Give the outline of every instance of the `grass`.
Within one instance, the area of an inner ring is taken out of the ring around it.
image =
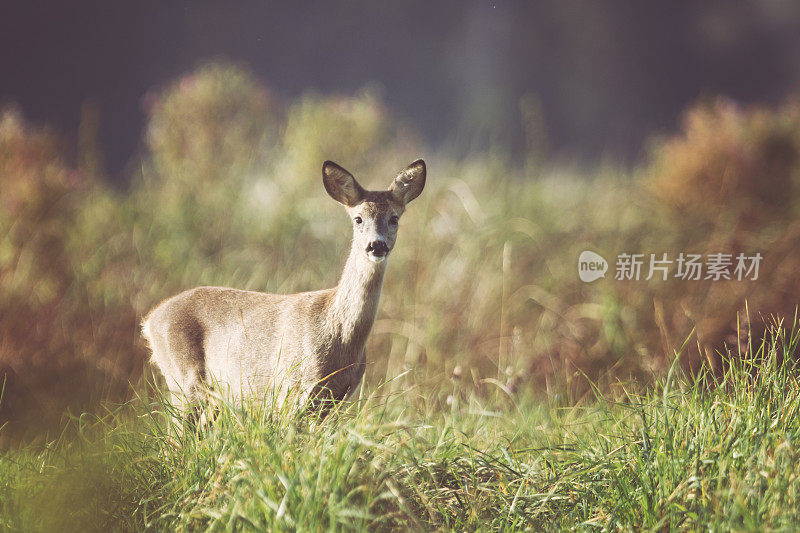
[[[468,391],[457,378],[435,391],[403,386],[401,393],[388,394],[389,383],[343,406],[328,418],[278,416],[258,405],[221,405],[217,419],[205,429],[187,429],[179,439],[169,430],[162,403],[139,400],[111,409],[105,417],[77,416],[61,437],[43,447],[30,446],[6,453],[0,460],[0,527],[10,531],[190,529],[228,530],[412,530],[669,529],[745,530],[794,528],[800,524],[799,503],[800,381],[793,356],[798,346],[798,329],[777,328],[748,358],[729,357],[724,373],[690,380],[675,363],[666,378],[637,394],[620,383],[612,399],[596,390],[591,397],[572,399],[554,394],[544,398],[510,396],[501,391],[484,399]]]

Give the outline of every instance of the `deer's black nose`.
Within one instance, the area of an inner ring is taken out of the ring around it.
[[[376,240],[369,243],[367,247],[367,252],[372,252],[375,256],[380,256],[384,255],[388,253],[388,247],[384,241],[380,241]]]

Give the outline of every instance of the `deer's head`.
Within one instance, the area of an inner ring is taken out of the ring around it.
[[[386,191],[366,191],[347,170],[330,161],[325,162],[322,169],[323,183],[329,195],[334,199],[344,205],[353,223],[354,234],[353,239],[354,246],[363,249],[366,258],[375,263],[384,261],[394,246],[397,236],[398,222],[404,211],[407,204],[418,196],[424,188],[426,176],[426,167],[424,161],[418,160],[405,167],[394,179]]]

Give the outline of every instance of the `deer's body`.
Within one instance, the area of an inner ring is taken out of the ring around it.
[[[278,295],[219,287],[200,287],[183,292],[165,301],[151,311],[143,323],[143,332],[153,351],[153,361],[165,376],[175,404],[182,407],[199,400],[207,387],[217,387],[235,399],[247,397],[272,398],[281,404],[291,392],[298,392],[301,402],[308,398],[322,395],[335,400],[343,399],[358,386],[365,369],[365,344],[376,315],[388,256],[396,237],[396,222],[408,202],[421,192],[425,179],[425,164],[418,160],[401,172],[387,192],[364,191],[349,173],[328,161],[323,168],[324,184],[330,195],[346,206],[354,221],[354,239],[339,284],[331,289],[286,295]]]

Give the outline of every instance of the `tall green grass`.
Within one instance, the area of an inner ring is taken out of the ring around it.
[[[579,399],[556,395],[545,398],[509,396],[499,388],[487,398],[476,396],[455,377],[434,391],[415,387],[409,375],[398,377],[403,392],[390,393],[390,383],[371,390],[366,384],[357,400],[343,405],[328,418],[279,416],[257,404],[235,405],[221,403],[216,420],[204,427],[170,431],[164,403],[139,400],[112,409],[101,417],[86,415],[70,421],[71,435],[41,448],[22,448],[0,457],[0,528],[19,531],[208,529],[213,530],[503,530],[579,528],[586,529],[709,529],[720,530],[793,529],[800,526],[800,449],[800,378],[795,357],[800,332],[795,324],[779,325],[745,357],[727,357],[724,372],[687,377],[677,359],[666,376],[645,390],[619,383],[613,398],[596,391]]]

